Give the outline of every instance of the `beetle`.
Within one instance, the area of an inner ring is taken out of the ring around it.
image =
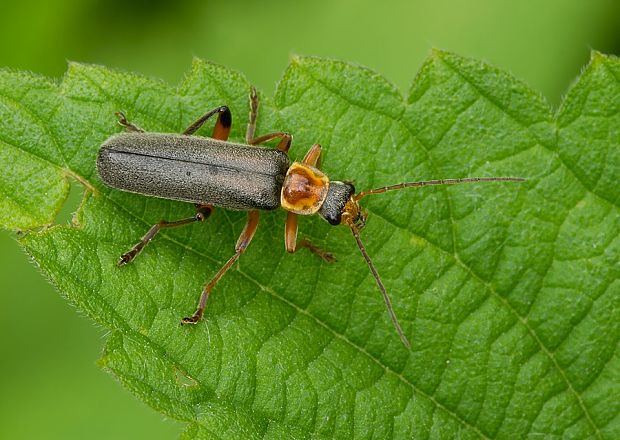
[[[97,170],[102,181],[112,188],[144,195],[195,203],[196,210],[195,216],[174,221],[161,221],[152,226],[137,244],[121,256],[118,265],[123,266],[132,261],[162,228],[172,228],[206,220],[216,207],[249,212],[247,222],[236,243],[235,252],[204,287],[194,314],[181,320],[181,324],[196,324],[202,319],[209,296],[215,286],[250,244],[258,225],[260,210],[272,210],[281,207],[288,211],[285,227],[285,249],[291,254],[304,247],[327,262],[335,261],[334,256],[305,239],[297,241],[297,216],[317,214],[332,225],[345,225],[349,227],[382,295],[392,322],[403,344],[410,349],[410,344],[400,325],[385,287],[359,235],[366,223],[367,213],[358,202],[367,196],[405,188],[487,181],[525,181],[519,177],[475,177],[408,182],[363,191],[356,194],[352,182],[331,180],[320,169],[321,146],[315,143],[300,162],[290,162],[288,153],[293,137],[287,132],[277,132],[255,137],[258,102],[256,90],[252,87],[250,93],[250,115],[246,133],[246,144],[228,142],[233,117],[228,106],[220,106],[206,113],[189,126],[182,134],[148,133],[128,121],[122,112],[116,112],[119,124],[125,127],[126,132],[113,135],[100,146],[97,159]],[[217,114],[217,118],[210,138],[193,135],[202,125]],[[276,148],[258,148],[257,146],[273,140],[279,140]]]

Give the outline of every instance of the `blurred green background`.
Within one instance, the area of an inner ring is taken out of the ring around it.
[[[525,0],[519,1],[459,0],[335,1],[290,2],[279,0],[214,2],[202,0],[177,1],[71,0],[56,1],[32,0],[28,2],[3,2],[0,17],[0,65],[60,77],[66,69],[66,60],[99,63],[177,82],[188,68],[194,55],[243,71],[257,87],[271,94],[291,54],[321,55],[358,63],[374,68],[405,92],[431,47],[438,47],[488,61],[510,72],[543,93],[554,107],[559,103],[562,94],[588,60],[590,49],[620,54],[620,3],[616,0]],[[67,439],[176,438],[182,427],[180,423],[168,420],[146,407],[95,365],[106,333],[78,313],[55,292],[21,251],[10,232],[0,230],[0,439]],[[75,188],[58,222],[67,222],[78,203],[80,188]]]

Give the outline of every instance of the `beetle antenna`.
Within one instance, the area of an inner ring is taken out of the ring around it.
[[[353,197],[356,201],[368,195],[384,193],[388,191],[399,190],[404,188],[437,185],[450,185],[475,182],[492,181],[499,181],[522,182],[527,180],[525,178],[517,177],[472,177],[468,178],[442,179],[430,180],[426,181],[406,182],[388,186],[373,189],[360,192]]]
[[[393,324],[403,344],[409,349],[412,348],[400,325],[393,308],[390,298],[382,281],[377,271],[360,238],[359,231],[354,225],[350,225],[352,233],[356,240],[359,248],[368,265],[369,268],[382,294],[389,314]]]

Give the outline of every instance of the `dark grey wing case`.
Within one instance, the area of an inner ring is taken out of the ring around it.
[[[255,147],[194,136],[152,133],[122,133],[111,137],[101,146],[97,160],[98,173],[104,184],[117,189],[157,197],[218,206],[223,208],[240,210],[261,209],[274,209],[280,206],[280,191],[289,163],[288,156],[280,150]]]

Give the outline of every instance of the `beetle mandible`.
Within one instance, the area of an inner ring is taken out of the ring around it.
[[[122,266],[133,260],[160,229],[176,227],[202,221],[209,217],[215,206],[228,209],[248,211],[248,219],[235,247],[235,253],[203,288],[195,313],[181,320],[181,324],[196,324],[201,320],[211,291],[226,272],[247,248],[253,237],[259,221],[259,210],[271,210],[281,207],[288,211],[285,229],[285,248],[290,254],[304,247],[328,262],[336,261],[332,254],[323,250],[306,239],[297,241],[297,215],[318,214],[330,224],[348,226],[382,294],[391,320],[403,344],[409,348],[410,344],[399,323],[384,285],[360,238],[360,232],[365,226],[368,212],[359,205],[359,200],[367,196],[405,188],[487,181],[525,181],[518,177],[476,177],[408,182],[372,189],[356,193],[352,182],[331,180],[319,169],[321,146],[315,143],[300,162],[290,163],[288,156],[292,136],[285,132],[277,132],[255,137],[258,102],[256,90],[252,87],[250,94],[250,116],[246,134],[246,144],[228,142],[232,121],[230,109],[226,106],[217,107],[200,117],[181,134],[148,133],[128,121],[122,112],[116,112],[119,124],[126,128],[126,132],[111,136],[101,145],[97,159],[97,170],[102,181],[110,187],[139,194],[194,203],[197,213],[191,217],[174,221],[162,221],[152,226],[136,245],[120,257],[118,265]],[[193,135],[208,120],[216,114],[217,119],[210,139]],[[255,147],[277,138],[279,142],[276,149]]]

